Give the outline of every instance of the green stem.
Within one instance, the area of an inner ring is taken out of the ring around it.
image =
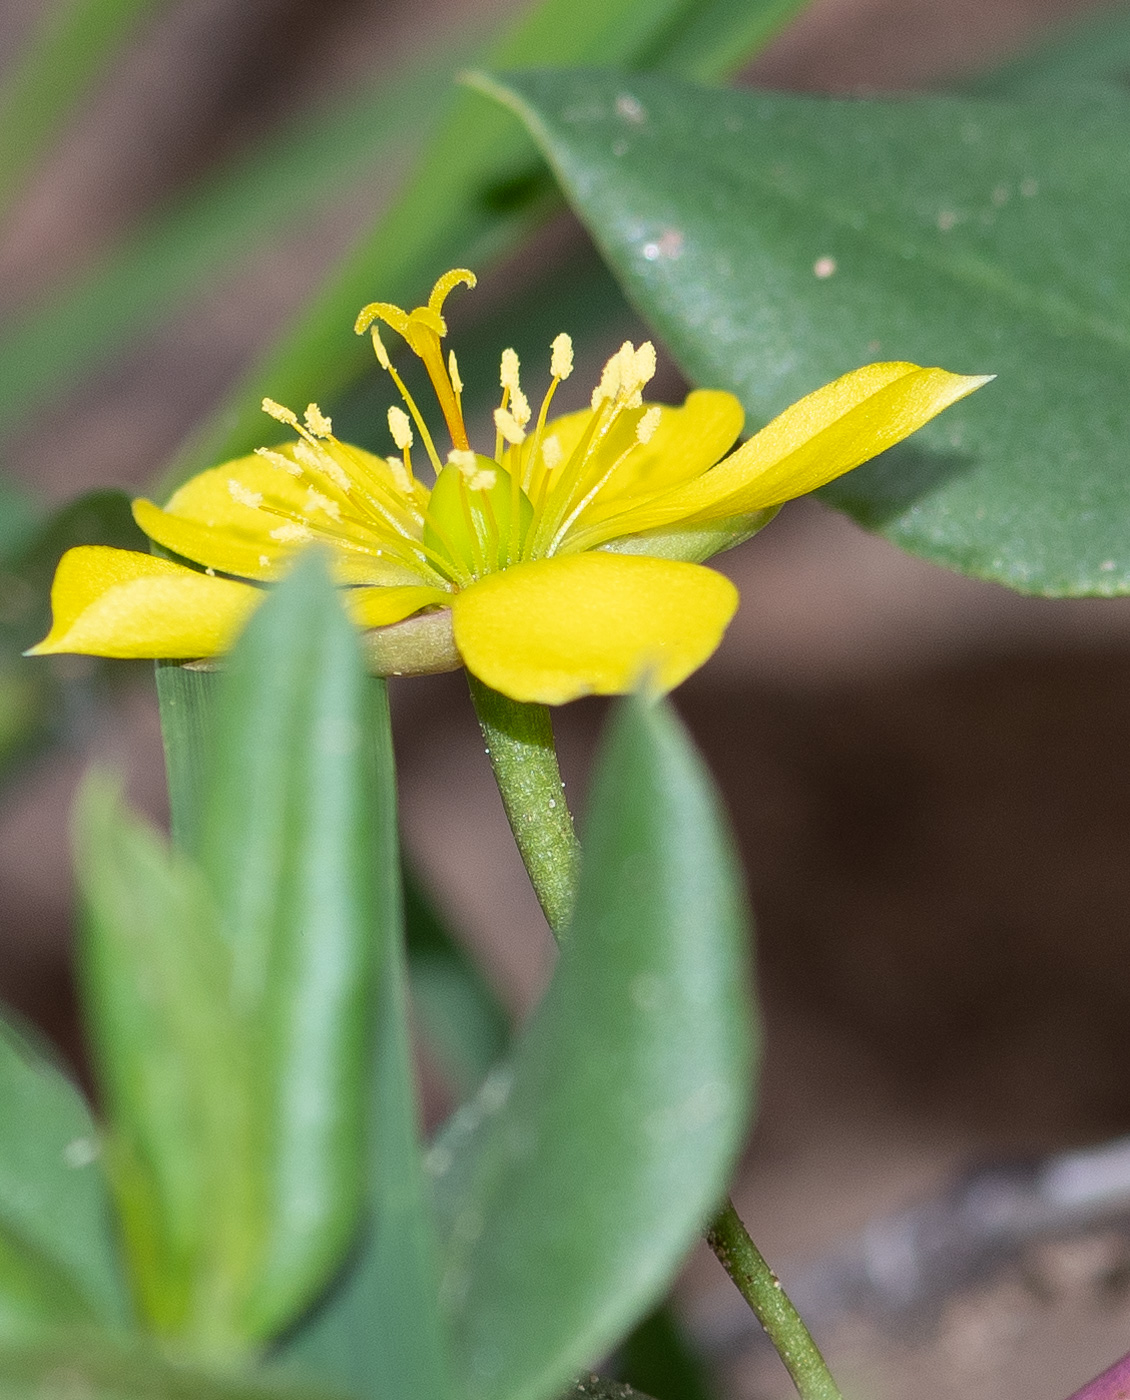
[[[560,940],[571,916],[579,874],[580,850],[561,781],[549,712],[545,706],[514,701],[488,688],[468,673],[470,691],[507,816],[532,884],[554,935]],[[811,1334],[750,1237],[729,1198],[706,1234],[707,1242],[762,1325],[792,1377],[801,1400],[842,1400],[841,1394]]]
[[[572,914],[579,871],[580,850],[560,775],[549,712],[545,705],[517,702],[489,688],[468,673],[471,694],[506,814],[535,893],[556,939],[560,940]]]
[[[842,1400],[841,1394],[811,1334],[764,1258],[752,1240],[731,1201],[727,1201],[707,1233],[707,1242],[760,1322],[786,1367],[802,1400]]]

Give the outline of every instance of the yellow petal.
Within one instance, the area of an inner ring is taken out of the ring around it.
[[[949,406],[989,381],[993,376],[959,376],[941,369],[896,362],[870,365],[850,373],[798,401],[716,467],[661,497],[586,532],[577,542],[584,549],[620,534],[633,534],[676,522],[703,522],[772,507],[818,488],[900,441]]]
[[[111,657],[188,659],[218,654],[229,648],[245,621],[265,595],[250,585],[208,576],[154,556],[100,546],[84,546],[69,550],[59,562],[52,588],[53,625],[47,637],[27,654],[80,653]]]
[[[454,641],[468,669],[486,684],[517,700],[559,704],[589,693],[623,694],[646,682],[664,691],[674,688],[711,656],[736,608],[738,592],[724,576],[697,565],[639,556],[601,553],[559,556],[520,564],[476,581],[453,599]]]
[[[397,623],[426,607],[433,605],[449,606],[452,595],[438,588],[419,585],[398,587],[364,587],[348,590],[345,595],[347,611],[356,625],[363,628],[381,627]]]

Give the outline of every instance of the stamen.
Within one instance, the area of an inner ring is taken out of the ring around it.
[[[662,410],[660,405],[651,405],[636,425],[636,437],[638,444],[647,444],[652,439],[661,419]]]
[[[313,533],[308,526],[298,523],[287,522],[269,531],[269,536],[277,542],[290,544],[305,543],[313,539]]]
[[[477,458],[475,453],[470,450],[453,449],[449,452],[447,460],[449,464],[456,466],[462,475],[467,478],[477,470]]]
[[[236,502],[249,508],[258,509],[262,504],[263,498],[262,493],[254,492],[235,479],[229,479],[228,484],[229,493]]]
[[[552,472],[561,462],[563,458],[563,450],[558,437],[554,434],[544,439],[541,445],[541,452],[547,472]]]
[[[307,406],[305,414],[305,424],[308,431],[315,437],[326,438],[332,437],[332,423],[330,418],[323,414],[316,403],[312,403]]]
[[[461,379],[454,350],[450,350],[448,360],[448,371],[452,386],[457,398],[461,397],[464,387],[464,385]]]
[[[389,407],[387,416],[390,432],[397,448],[402,452],[411,447],[414,440],[408,415],[401,409],[395,405]]]
[[[277,451],[263,447],[255,448],[255,453],[269,462],[274,466],[293,476],[301,477],[303,473],[302,467],[294,460]]]
[[[295,456],[307,470],[319,472],[330,480],[339,490],[348,495],[351,485],[349,477],[344,470],[326,451],[315,444],[302,440],[295,444],[294,449]]]
[[[412,478],[406,468],[402,459],[394,456],[388,456],[386,460],[398,489],[403,492],[406,496],[410,496],[412,488]]]
[[[552,377],[563,381],[571,375],[573,368],[573,348],[571,337],[566,333],[562,332],[552,341],[551,354],[551,373]]]
[[[301,431],[298,419],[295,413],[291,410],[269,398],[265,397],[262,401],[262,410],[277,421],[281,422],[293,428],[297,431]]]
[[[338,503],[320,492],[312,486],[308,488],[304,509],[308,514],[316,510],[320,510],[336,522],[341,522],[341,509]]]
[[[378,326],[374,324],[369,328],[376,357],[381,368],[387,371],[391,369],[391,360],[380,336]]]
[[[494,420],[497,430],[504,440],[512,446],[519,446],[524,442],[526,435],[523,427],[516,419],[509,409],[499,407],[494,413]]]

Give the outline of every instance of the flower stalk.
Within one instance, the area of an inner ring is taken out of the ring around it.
[[[560,775],[549,712],[546,706],[519,702],[493,691],[469,673],[471,693],[507,818],[541,907],[559,944],[566,933],[576,896],[581,854]],[[706,1240],[769,1337],[787,1369],[802,1400],[842,1400],[842,1396],[810,1332],[750,1236],[729,1198],[706,1233]]]

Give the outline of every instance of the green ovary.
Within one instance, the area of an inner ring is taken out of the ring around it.
[[[533,519],[533,507],[524,492],[518,491],[516,522],[514,518],[514,498],[511,477],[496,461],[476,454],[474,472],[452,462],[443,467],[431,493],[423,534],[423,543],[452,564],[455,574],[467,580],[503,569],[520,558],[523,543]]]

